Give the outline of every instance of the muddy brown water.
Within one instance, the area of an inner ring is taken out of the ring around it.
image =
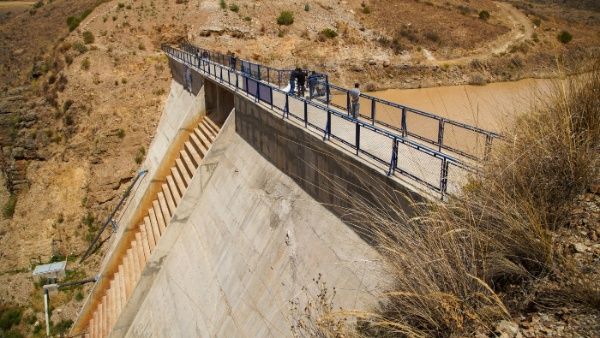
[[[559,82],[555,80],[541,79],[526,79],[521,81],[493,83],[483,86],[461,85],[414,89],[391,89],[367,93],[373,96],[396,103],[490,131],[501,132],[504,127],[509,124],[516,115],[531,111],[534,105],[542,103],[556,89]],[[482,156],[485,143],[485,137],[452,124],[446,124],[444,132],[444,144],[452,147],[478,156]],[[432,140],[437,140],[438,134],[438,121],[409,112],[407,116],[407,130]],[[401,121],[401,110],[376,103],[376,120],[382,121],[399,128]],[[361,99],[361,114],[371,116],[371,104],[369,100]],[[345,107],[345,96],[336,96],[333,101]]]

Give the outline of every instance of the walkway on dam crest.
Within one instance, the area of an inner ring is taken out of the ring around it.
[[[196,72],[233,92],[248,96],[254,101],[291,122],[322,136],[324,141],[331,142],[362,158],[366,162],[381,168],[382,172],[394,176],[412,187],[443,199],[448,194],[457,193],[469,173],[476,172],[479,153],[488,153],[492,139],[500,136],[481,129],[441,118],[429,113],[412,110],[396,104],[379,100],[363,94],[361,100],[370,100],[368,104],[360,104],[371,108],[371,121],[361,107],[361,118],[353,119],[338,102],[347,100],[347,92],[336,96],[343,88],[327,83],[319,85],[325,85],[326,97],[310,99],[290,94],[282,89],[289,78],[289,72],[243,61],[239,70],[223,64],[229,61],[222,55],[209,52],[190,45],[184,45],[182,49],[162,45],[168,56],[186,65],[185,82],[191,87],[190,71]],[[388,116],[385,121],[375,118],[377,104],[379,116],[383,115],[382,108],[393,109],[400,107],[398,127],[394,127],[393,118]],[[429,135],[417,125],[418,119],[434,121],[439,128],[437,136]],[[484,147],[475,151],[463,145],[470,140],[469,135],[474,140],[485,137]],[[436,144],[438,149],[431,148],[431,144]],[[408,128],[409,122],[416,127]]]

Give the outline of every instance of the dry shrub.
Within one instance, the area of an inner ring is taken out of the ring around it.
[[[391,284],[377,312],[359,316],[367,322],[357,328],[364,336],[461,336],[490,331],[498,320],[509,317],[509,311],[502,300],[519,295],[510,295],[511,290],[527,288],[528,283],[540,277],[551,276],[569,264],[555,249],[550,232],[565,224],[565,215],[574,198],[598,179],[600,134],[600,72],[596,71],[557,86],[554,98],[545,100],[548,105],[537,107],[534,112],[519,117],[506,135],[504,142],[498,142],[491,160],[485,164],[481,174],[471,178],[461,193],[443,204],[412,202],[417,215],[407,215],[393,196],[376,201],[354,197],[355,209],[351,211],[361,229],[371,237],[383,257],[391,280]],[[565,296],[566,291],[557,293],[556,298]],[[570,278],[578,279],[574,272]]]

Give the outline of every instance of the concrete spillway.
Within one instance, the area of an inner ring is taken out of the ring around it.
[[[322,205],[315,201],[292,180],[259,154],[234,131],[235,116],[230,116],[223,129],[193,180],[165,236],[159,244],[137,286],[124,314],[114,327],[112,336],[148,337],[152,336],[171,337],[213,336],[226,337],[291,336],[290,326],[295,320],[290,310],[290,301],[303,297],[303,287],[308,287],[311,294],[316,295],[313,280],[322,274],[322,279],[337,290],[335,304],[346,309],[365,308],[373,301],[371,294],[377,288],[376,253],[349,228]]]

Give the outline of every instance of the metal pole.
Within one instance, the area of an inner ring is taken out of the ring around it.
[[[402,110],[401,122],[402,136],[405,137],[407,136],[407,130],[406,111],[406,107],[403,107]]]
[[[304,116],[305,128],[307,127],[308,121],[308,106],[307,101],[304,101]]]
[[[438,133],[438,148],[441,153],[443,145],[444,129],[444,120],[442,119],[439,120]]]
[[[46,332],[46,336],[49,337],[50,337],[50,332],[49,313],[48,303],[49,301],[49,292],[46,288],[44,291],[44,304],[45,312]]]
[[[371,115],[372,125],[376,124],[375,123],[376,109],[376,102],[375,100],[371,100]]]
[[[360,124],[358,123],[356,123],[356,129],[355,133],[356,141],[356,155],[359,155],[360,143]]]

